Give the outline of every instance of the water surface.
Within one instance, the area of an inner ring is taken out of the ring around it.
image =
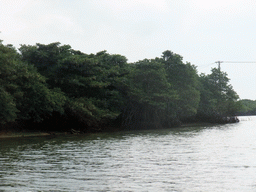
[[[256,117],[241,117],[240,123],[224,125],[186,127],[171,129],[97,134],[78,136],[62,136],[54,138],[46,137],[36,138],[0,139],[0,191],[120,191],[214,191],[256,191]]]

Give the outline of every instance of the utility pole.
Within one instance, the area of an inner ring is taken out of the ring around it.
[[[218,64],[218,68],[219,74],[221,74],[220,71],[221,73],[221,68],[220,64],[223,63],[239,63],[243,64],[248,63],[256,63],[256,61],[215,61],[217,62],[214,62]]]
[[[218,65],[218,67],[219,73],[221,69],[220,64],[224,62],[222,61],[216,61],[215,63],[219,64]]]
[[[220,64],[223,63],[243,63],[241,64],[248,63],[256,63],[256,61],[216,61],[215,63],[219,64],[218,65],[219,79],[218,78],[219,82],[218,81],[219,85],[219,89],[221,95],[222,87],[222,79],[221,72],[221,68]]]
[[[219,82],[219,91],[221,95],[222,91],[222,83],[221,70],[220,64],[224,62],[222,61],[215,61],[217,62],[214,62],[218,64],[218,69],[219,77],[218,81],[219,80],[218,84]]]

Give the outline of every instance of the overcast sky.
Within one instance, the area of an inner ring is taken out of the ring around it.
[[[126,56],[129,62],[134,62],[145,58],[150,59],[161,56],[163,51],[168,50],[183,56],[184,62],[189,62],[197,66],[199,73],[210,73],[211,67],[217,67],[216,61],[245,61],[256,62],[256,0],[250,0],[71,0],[0,0],[0,39],[4,40],[3,44],[12,44],[18,49],[21,43],[33,45],[37,43],[48,44],[54,42],[71,45],[73,49],[79,50],[85,53],[96,53],[105,49],[111,54],[120,54]],[[249,99],[256,100],[256,63],[225,63],[221,63],[221,69],[227,73],[231,83],[241,99]]]

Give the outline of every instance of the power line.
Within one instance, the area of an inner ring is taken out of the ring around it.
[[[215,61],[217,62],[214,62],[218,64],[218,68],[220,72],[220,64],[223,63],[256,63],[256,61]]]
[[[214,65],[216,63],[210,63],[212,64],[199,65],[198,68],[205,68],[211,65]]]
[[[223,63],[256,63],[256,61],[220,61]]]
[[[256,61],[216,61],[216,62],[209,64],[201,65],[197,67],[200,68],[205,68],[211,65],[213,65],[217,63],[218,64],[218,68],[220,71],[220,64],[223,63],[245,63],[243,64],[250,63],[256,63]]]

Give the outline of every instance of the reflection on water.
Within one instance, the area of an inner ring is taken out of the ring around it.
[[[250,121],[242,121],[237,124],[214,126],[185,127],[173,129],[111,133],[93,134],[85,136],[70,136],[51,138],[32,138],[4,139],[0,140],[0,191],[256,191],[256,132],[255,128],[256,119],[252,116]]]

